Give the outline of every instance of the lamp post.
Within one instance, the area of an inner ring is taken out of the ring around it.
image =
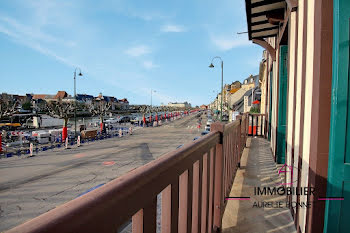
[[[152,108],[152,97],[153,91],[155,94],[156,91],[151,89],[151,110]]]
[[[221,102],[220,106],[221,104],[220,117],[221,122],[222,120],[222,116],[223,108],[222,103],[223,105],[223,59],[222,61],[221,57],[217,56],[213,58],[211,64],[210,63],[209,68],[214,68],[213,61],[215,59],[220,59],[221,63],[221,70],[222,68],[221,77]]]
[[[74,96],[75,100],[74,113],[75,131],[74,130],[75,134],[74,135],[76,139],[77,135],[77,124],[76,113],[77,103],[76,88],[76,74],[78,69],[79,71],[78,77],[79,76],[83,76],[81,72],[81,69],[80,68],[76,68],[74,72]]]
[[[216,112],[217,110],[218,112],[218,96],[219,92],[218,92],[214,90],[213,89],[213,93],[215,93],[216,97],[215,95],[214,103],[216,104],[214,104]]]

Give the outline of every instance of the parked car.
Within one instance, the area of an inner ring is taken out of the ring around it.
[[[130,117],[128,116],[123,116],[119,118],[118,121],[120,123],[130,122]]]
[[[119,119],[114,118],[110,118],[108,119],[103,122],[111,124],[118,123],[119,121]]]
[[[201,135],[206,135],[210,133],[211,132],[206,130],[202,132],[201,131]]]
[[[205,131],[210,131],[210,126],[211,128],[210,124],[207,124],[205,127]]]
[[[229,116],[227,115],[223,115],[222,117],[222,121],[228,121],[229,120]]]
[[[142,122],[142,117],[140,116],[132,116],[130,120],[131,123],[134,124],[138,124],[141,120]]]

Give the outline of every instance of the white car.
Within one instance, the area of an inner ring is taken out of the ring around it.
[[[205,131],[210,131],[210,124],[207,124],[205,127]]]

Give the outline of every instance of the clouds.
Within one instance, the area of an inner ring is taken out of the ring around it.
[[[173,24],[165,24],[167,25],[163,25],[161,28],[161,31],[164,32],[176,32],[174,33],[185,32],[186,30],[186,28],[184,26]]]
[[[34,28],[22,24],[12,18],[0,15],[0,32],[8,36],[13,40],[38,52],[46,56],[53,58],[58,61],[69,66],[75,67],[75,65],[66,59],[58,55],[54,52],[43,45],[43,44],[50,45],[55,44],[59,44],[68,47],[74,46],[74,43],[72,42],[61,40]]]
[[[159,66],[153,63],[152,61],[148,60],[146,61],[145,61],[142,63],[144,68],[149,69],[151,69],[159,67]]]
[[[140,45],[138,46],[132,47],[126,50],[125,53],[129,55],[129,56],[136,57],[143,56],[143,55],[151,53],[151,49],[148,46],[144,45]]]
[[[225,77],[245,78],[240,73],[249,73],[258,66],[258,58],[261,52],[247,40],[245,36],[237,36],[236,32],[246,30],[246,21],[243,1],[222,0],[216,3],[180,0],[176,1],[164,1],[156,0],[151,2],[131,0],[103,0],[98,4],[93,1],[84,1],[38,0],[34,1],[16,0],[3,0],[0,12],[0,47],[4,40],[14,42],[9,44],[17,51],[6,50],[25,70],[31,70],[31,57],[36,57],[50,65],[53,74],[66,78],[65,74],[71,72],[78,65],[86,75],[84,82],[85,87],[89,92],[101,91],[107,95],[124,96],[138,103],[146,103],[149,91],[145,94],[141,93],[152,88],[160,91],[154,95],[155,104],[186,100],[194,104],[206,103],[206,94],[216,81],[206,67],[208,57],[219,55],[225,59],[225,64],[241,64],[239,71],[227,66]],[[30,71],[26,74],[35,84],[28,84],[28,89],[45,88],[41,83],[35,82],[45,74]],[[0,77],[21,77],[20,73],[3,66]],[[237,53],[226,52],[234,49],[245,51],[244,55]],[[132,85],[125,85],[129,82],[134,83],[146,89],[141,90]],[[20,53],[24,46],[32,49],[25,50],[26,56]],[[2,51],[2,59],[6,60],[7,53]],[[13,62],[7,59],[10,67]],[[5,83],[2,88],[8,88]],[[40,53],[44,56],[35,56]],[[52,68],[57,66],[61,69]]]
[[[246,39],[234,39],[233,36],[231,38],[227,37],[219,37],[211,36],[211,40],[214,45],[220,50],[225,51],[230,50],[237,47],[249,46],[253,44],[248,40]]]

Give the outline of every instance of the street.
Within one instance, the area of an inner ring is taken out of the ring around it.
[[[206,118],[202,120],[202,126],[200,130],[197,129],[197,119],[194,114],[156,128],[140,128],[131,135],[121,138],[112,138],[85,144],[80,147],[73,146],[69,149],[58,148],[48,152],[43,152],[33,157],[28,158],[20,157],[4,159],[0,159],[0,231],[7,230],[54,208],[59,205],[75,198],[92,188],[102,185],[122,175],[159,157],[167,152],[174,150],[180,145],[192,142],[194,138],[199,136],[204,129]]]

